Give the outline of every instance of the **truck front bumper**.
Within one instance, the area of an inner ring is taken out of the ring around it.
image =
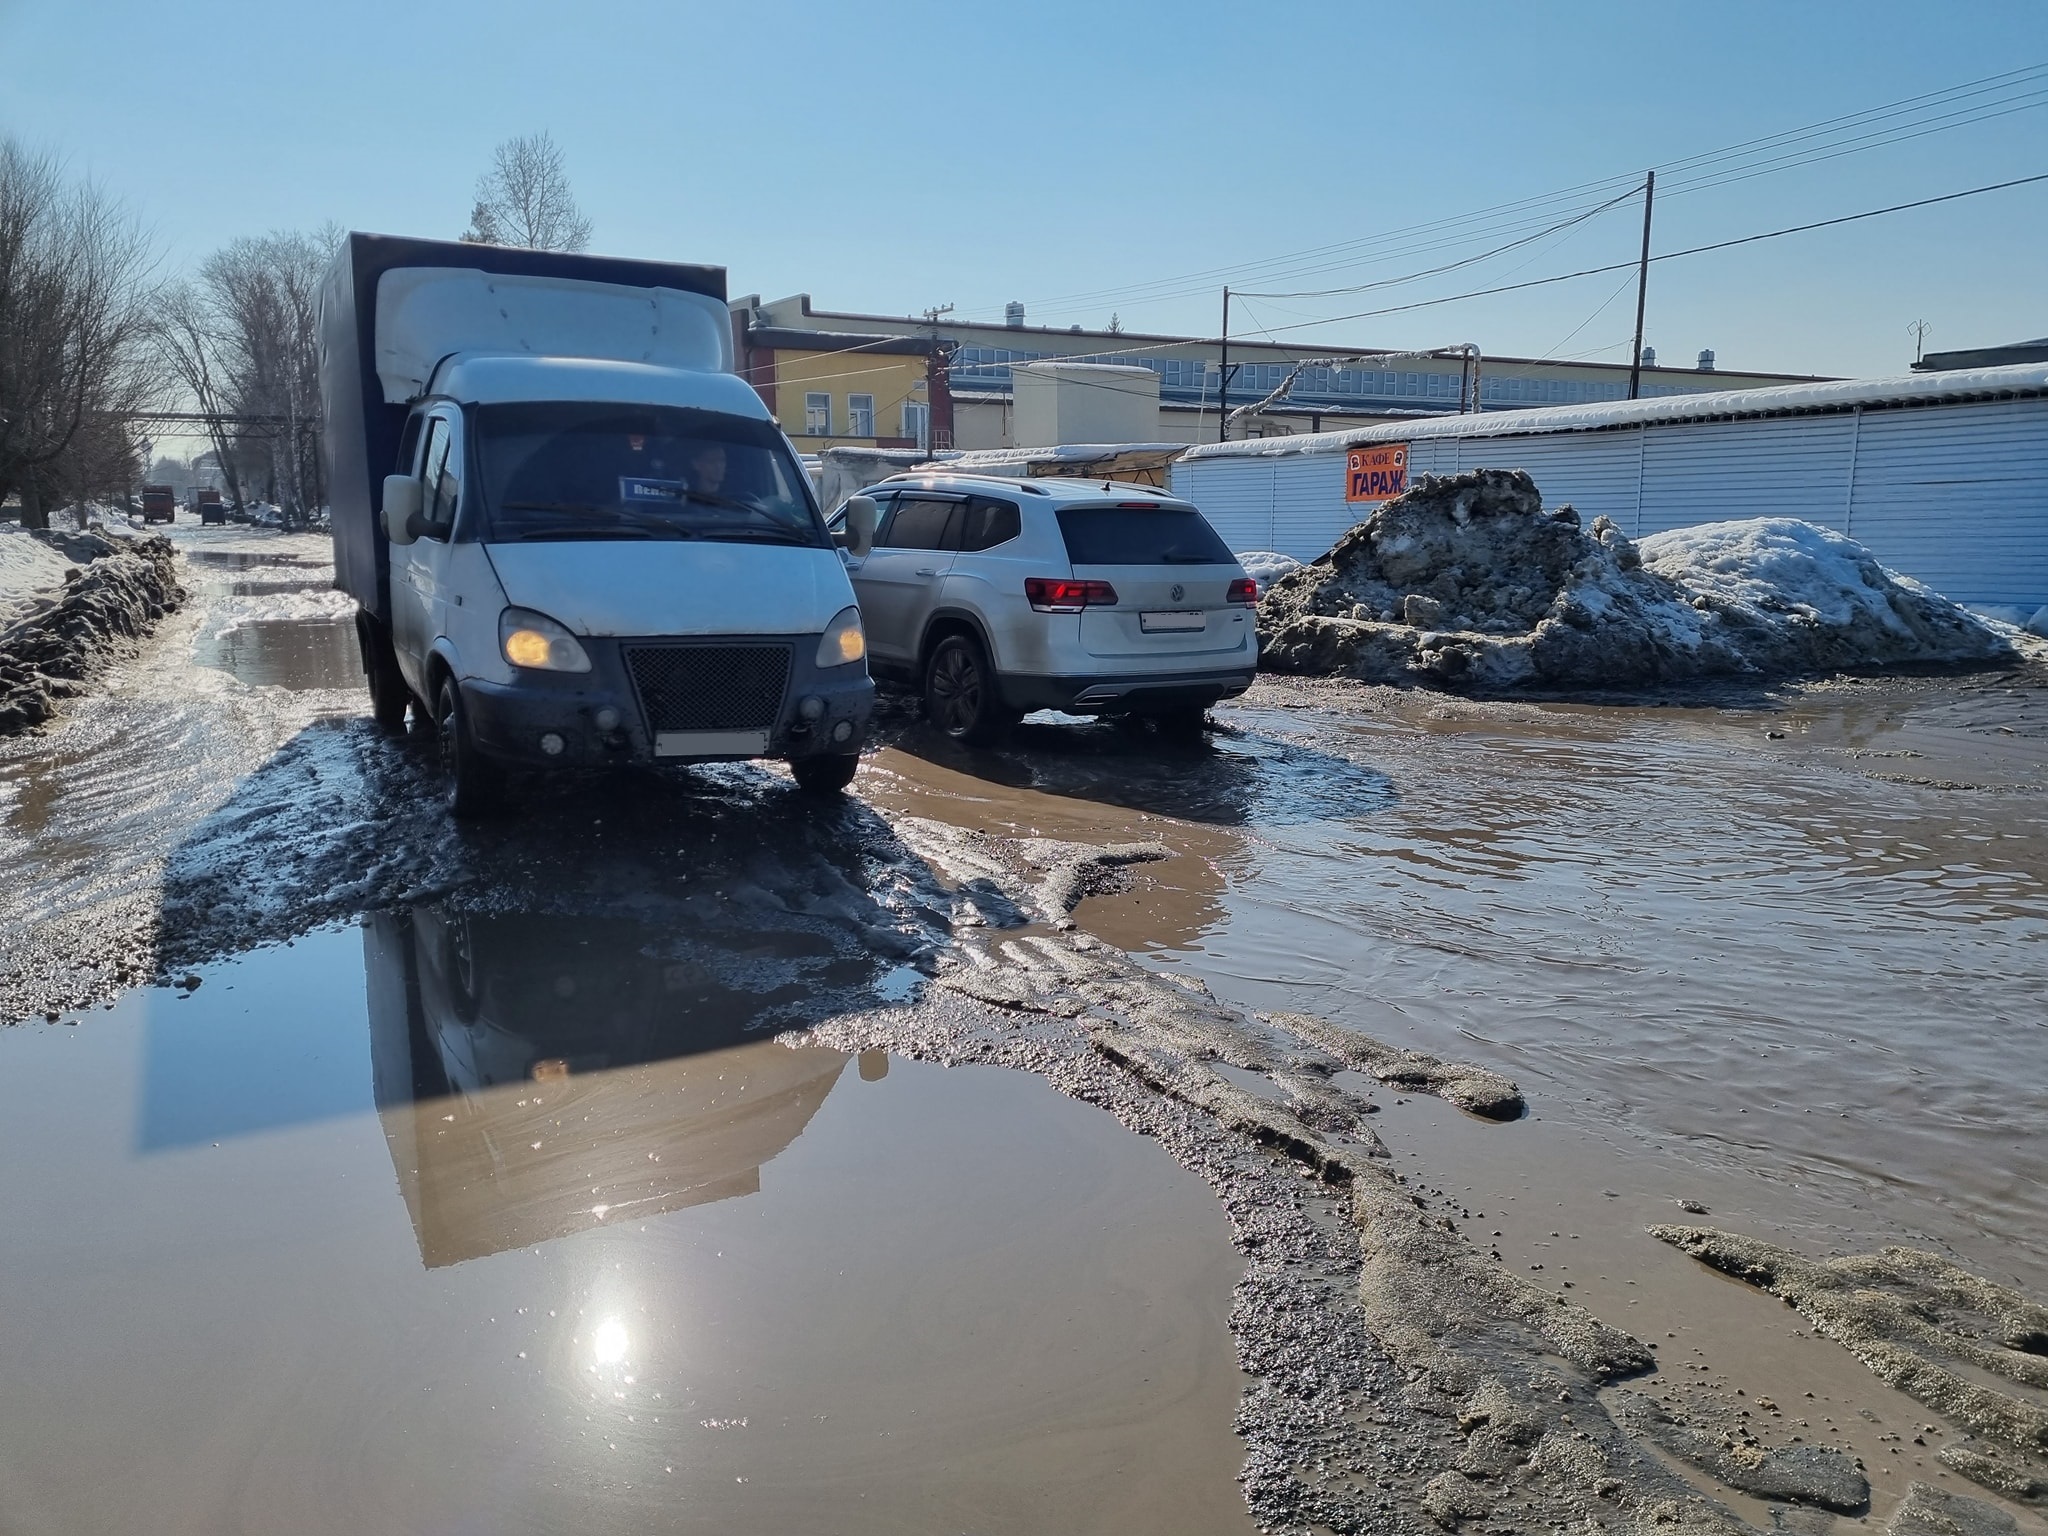
[[[581,642],[593,665],[588,673],[521,672],[512,684],[463,679],[458,684],[476,746],[488,756],[510,765],[534,768],[587,768],[636,763],[738,760],[760,757],[790,759],[857,752],[866,739],[876,691],[863,663],[822,668],[815,664],[819,635],[784,637],[736,636],[689,640],[584,638]],[[778,699],[763,699],[747,730],[665,730],[661,700],[645,698],[627,658],[633,650],[784,646],[791,648],[787,680]]]

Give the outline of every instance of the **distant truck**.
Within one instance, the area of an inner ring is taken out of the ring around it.
[[[196,515],[202,524],[224,524],[228,521],[222,495],[218,489],[206,488],[193,488],[189,494],[189,510]]]
[[[142,515],[145,523],[174,522],[176,513],[176,493],[173,486],[160,484],[147,484],[142,487],[141,496]]]
[[[410,706],[440,735],[452,815],[481,815],[501,802],[508,771],[782,757],[803,789],[833,793],[850,783],[873,705],[864,631],[844,564],[795,451],[756,392],[735,373],[724,269],[350,233],[322,285],[318,356],[337,586],[352,596],[374,718],[396,731]],[[863,553],[874,533],[871,514],[845,534]]]

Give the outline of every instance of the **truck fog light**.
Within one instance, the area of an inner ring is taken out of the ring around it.
[[[542,752],[550,757],[562,755],[566,747],[566,741],[561,734],[554,732],[546,732],[540,736],[539,745]]]
[[[820,696],[810,695],[803,698],[800,702],[798,712],[802,719],[809,721],[817,721],[825,713],[825,702]]]
[[[831,732],[833,742],[843,744],[851,738],[854,732],[854,724],[848,720],[841,720],[834,725]]]
[[[618,710],[609,706],[599,708],[594,717],[595,723],[600,731],[609,732],[618,728],[621,718]]]

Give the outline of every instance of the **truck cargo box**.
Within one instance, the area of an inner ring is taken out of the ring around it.
[[[455,352],[476,351],[637,362],[710,371],[732,371],[733,357],[724,268],[353,233],[347,236],[323,283],[318,332],[324,445],[337,585],[380,620],[389,618],[388,546],[378,515],[383,476],[394,471],[408,403],[427,387],[439,362]]]

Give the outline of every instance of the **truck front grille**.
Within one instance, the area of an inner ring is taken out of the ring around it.
[[[780,717],[792,664],[790,645],[663,644],[624,647],[624,655],[651,732],[772,730]]]

